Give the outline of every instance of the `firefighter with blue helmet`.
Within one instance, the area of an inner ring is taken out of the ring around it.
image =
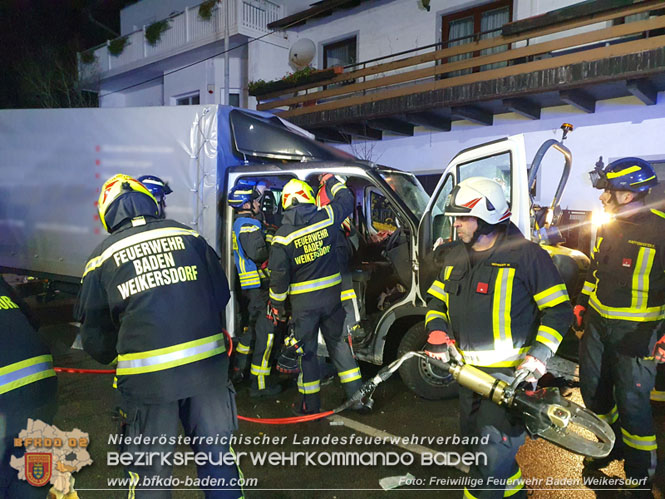
[[[321,408],[320,393],[320,366],[317,357],[317,337],[320,330],[340,380],[348,397],[352,396],[362,385],[360,370],[344,337],[343,326],[345,315],[340,296],[342,279],[336,254],[337,238],[341,236],[339,225],[350,215],[354,205],[354,196],[346,186],[344,179],[327,174],[321,177],[320,183],[331,202],[319,210],[316,205],[313,189],[307,182],[299,179],[291,179],[282,189],[282,205],[284,212],[281,226],[274,236],[270,256],[270,299],[269,314],[275,324],[286,321],[286,299],[290,301],[292,318],[294,323],[294,336],[291,346],[300,356],[300,372],[297,382],[298,390],[303,396],[293,410],[301,415],[319,412]],[[359,401],[351,409],[366,413],[371,408]]]
[[[228,195],[228,204],[236,210],[232,231],[232,243],[235,263],[242,294],[247,303],[248,315],[246,328],[239,337],[234,364],[234,378],[239,381],[242,377],[251,353],[250,377],[251,381],[250,396],[254,398],[272,398],[281,392],[281,385],[269,383],[272,350],[275,344],[275,328],[265,315],[268,301],[268,269],[269,243],[272,237],[265,229],[260,211],[263,192],[266,186],[253,180],[239,179]],[[252,341],[255,347],[252,352]]]
[[[625,457],[624,465],[628,486],[650,486],[656,467],[656,434],[649,401],[656,374],[656,365],[665,361],[665,336],[661,330],[665,315],[665,242],[662,235],[665,231],[665,213],[648,207],[644,201],[651,188],[659,183],[651,163],[640,158],[628,157],[616,160],[604,167],[601,159],[590,173],[593,187],[603,191],[599,198],[612,220],[598,230],[589,270],[575,308],[577,326],[584,329],[580,347],[580,388],[585,405],[612,425],[617,436],[614,451],[604,460],[586,460],[586,466],[598,468],[617,458]]]
[[[19,480],[17,471],[10,466],[12,455],[20,459],[25,451],[25,447],[14,447],[14,440],[22,430],[27,428],[28,418],[42,421],[47,424],[52,424],[56,410],[57,380],[50,351],[38,336],[36,320],[14,289],[0,276],[0,342],[3,346],[0,350],[0,499],[23,498],[44,498],[46,493],[43,488],[33,486],[24,480]],[[26,474],[29,469],[26,462]]]
[[[166,203],[165,196],[173,192],[168,183],[163,180],[159,177],[152,175],[144,175],[136,179],[140,182],[148,189],[158,203],[160,218],[165,218],[165,211]]]
[[[224,338],[225,308],[230,296],[227,280],[217,254],[197,232],[178,222],[160,218],[157,201],[144,185],[128,175],[117,174],[102,185],[98,201],[100,221],[110,235],[93,251],[83,271],[81,291],[75,308],[84,350],[100,363],[116,365],[117,385],[121,400],[119,433],[123,435],[122,452],[135,456],[154,452],[164,456],[172,453],[180,424],[191,439],[193,451],[225,458],[197,463],[199,477],[213,477],[226,484],[240,476],[227,439],[237,427],[234,390],[228,378],[228,360]],[[155,459],[148,463],[131,461],[126,467],[130,482],[130,497],[170,497],[170,490],[146,491],[147,481],[159,477],[166,479],[172,475],[169,460]],[[222,487],[205,490],[205,497],[238,498],[243,492]]]
[[[453,356],[461,355],[464,362],[505,381],[519,384],[520,379],[532,384],[546,372],[546,362],[553,356],[572,321],[572,309],[566,288],[551,258],[538,244],[528,241],[510,220],[511,212],[501,185],[495,181],[484,177],[469,177],[455,186],[448,198],[444,214],[453,217],[458,240],[450,244],[444,253],[441,271],[428,290],[428,308],[424,325],[429,334],[425,350],[426,355],[447,362]],[[472,451],[481,452],[486,456],[485,462],[473,465],[469,473],[475,480],[464,489],[464,498],[527,497],[516,455],[526,436],[525,424],[502,408],[468,389],[460,388],[460,432],[466,437],[479,437],[487,443],[472,446]]]

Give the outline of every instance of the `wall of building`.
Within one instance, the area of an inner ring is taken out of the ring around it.
[[[163,105],[163,90],[161,78],[129,89],[117,92],[113,92],[106,90],[102,87],[99,94],[99,107],[132,107],[159,106]]]
[[[441,173],[456,153],[466,148],[510,135],[524,134],[529,164],[539,147],[547,139],[561,137],[560,125],[565,122],[572,123],[575,128],[565,143],[573,154],[573,166],[560,206],[565,209],[592,210],[601,206],[597,198],[600,193],[591,187],[588,174],[601,155],[605,163],[626,156],[640,156],[650,160],[665,160],[665,148],[661,138],[665,123],[665,100],[662,92],[656,105],[646,106],[633,97],[597,102],[595,113],[589,114],[578,111],[568,105],[543,109],[540,120],[530,120],[511,113],[494,116],[494,126],[486,127],[463,121],[454,122],[451,132],[429,132],[417,127],[414,137],[399,137],[384,134],[383,141],[355,142],[350,146],[338,146],[352,153],[373,161],[416,173]],[[545,158],[538,183],[537,202],[547,204],[551,201],[557,185],[551,180],[559,178],[563,162],[559,153],[550,152]]]

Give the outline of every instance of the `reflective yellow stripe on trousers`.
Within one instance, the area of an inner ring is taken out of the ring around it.
[[[126,375],[143,374],[172,368],[202,360],[225,352],[224,338],[222,334],[216,334],[208,337],[164,348],[143,352],[118,355],[117,376]]]

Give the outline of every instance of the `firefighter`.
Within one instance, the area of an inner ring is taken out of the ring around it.
[[[241,292],[247,304],[248,314],[248,323],[237,344],[234,371],[234,377],[241,381],[251,349],[252,339],[254,344],[250,372],[251,383],[250,390],[250,397],[274,397],[282,391],[279,384],[269,385],[268,380],[271,370],[271,355],[275,340],[274,325],[265,315],[268,301],[268,275],[267,270],[269,251],[267,240],[272,238],[266,231],[261,219],[261,210],[262,186],[251,180],[240,179],[228,195],[228,204],[236,210],[236,216],[233,224],[232,241],[236,268],[239,278]]]
[[[103,184],[98,202],[98,210],[102,225],[110,234],[93,252],[84,269],[82,286],[75,310],[80,323],[83,349],[104,365],[116,361],[117,386],[122,402],[119,411],[120,433],[126,437],[142,436],[123,440],[121,451],[137,456],[152,452],[162,457],[173,451],[180,421],[186,434],[192,438],[192,449],[211,457],[212,462],[197,462],[199,477],[214,477],[228,482],[239,477],[239,469],[229,460],[228,438],[237,427],[234,390],[228,379],[228,361],[223,333],[225,307],[230,295],[226,277],[215,252],[200,235],[185,225],[166,219],[160,219],[158,202],[141,183],[127,175],[117,174]],[[170,497],[170,490],[146,491],[140,488],[155,475],[165,479],[171,475],[171,465],[160,458],[127,465],[126,470],[131,480],[130,497]],[[241,497],[242,490],[222,488],[219,490],[205,490],[206,497]],[[220,461],[220,453],[228,460]]]
[[[354,198],[342,179],[326,174],[320,181],[332,203],[320,210],[316,208],[314,192],[309,184],[299,179],[292,179],[284,187],[282,193],[282,205],[284,212],[281,225],[273,239],[270,260],[270,300],[268,314],[275,323],[286,321],[285,301],[289,297],[294,325],[294,341],[291,346],[300,356],[300,372],[297,383],[302,398],[298,406],[294,406],[294,413],[305,414],[320,412],[320,368],[317,356],[317,336],[320,328],[330,356],[346,393],[349,397],[359,389],[362,383],[360,371],[349,346],[344,340],[343,326],[345,314],[340,298],[342,280],[338,260],[335,254],[336,239],[340,234],[339,225],[353,210]],[[370,408],[359,402],[352,408],[365,413]]]
[[[429,334],[424,353],[445,362],[449,361],[451,347],[455,342],[465,362],[508,382],[518,379],[533,383],[546,372],[546,362],[556,351],[573,318],[568,293],[550,257],[539,245],[526,240],[515,225],[510,222],[511,213],[501,186],[493,180],[481,177],[471,177],[459,183],[450,193],[444,214],[453,217],[458,239],[446,248],[440,274],[428,290],[428,310],[426,316],[426,328]],[[472,450],[487,455],[487,464],[472,467],[470,474],[479,481],[478,486],[465,488],[464,498],[526,497],[519,466],[515,459],[516,453],[525,440],[525,425],[500,407],[465,388],[460,388],[460,427],[463,435],[489,438],[487,446],[480,445]],[[505,480],[505,487],[492,488],[489,476]]]
[[[614,450],[606,460],[586,461],[586,465],[599,468],[624,454],[626,478],[651,481],[656,468],[656,436],[649,399],[656,373],[656,363],[665,361],[665,336],[659,331],[665,314],[665,242],[662,235],[665,231],[665,213],[647,208],[644,199],[657,181],[653,166],[639,158],[630,157],[617,160],[603,168],[601,160],[590,174],[593,186],[604,191],[600,197],[604,210],[615,218],[599,230],[586,279],[575,309],[577,327],[585,326],[580,346],[580,388],[585,405],[612,425],[617,436]]]
[[[42,488],[34,487],[23,480],[19,480],[17,471],[9,465],[12,455],[20,458],[24,452],[24,447],[14,447],[14,438],[27,427],[28,418],[42,421],[47,424],[52,424],[56,410],[57,388],[56,374],[52,366],[52,357],[48,348],[41,340],[36,332],[37,324],[28,308],[0,275],[0,341],[3,346],[0,350],[0,499],[25,498],[45,498],[46,491]]]
[[[351,219],[347,216],[339,227],[340,231],[337,238],[337,245],[335,249],[335,253],[338,259],[342,279],[341,290],[341,299],[343,307],[345,311],[345,318],[343,327],[343,331],[348,334],[351,341],[364,339],[365,335],[364,331],[360,325],[360,315],[357,297],[354,289],[351,271],[349,266],[353,253],[353,247],[349,239],[352,231]],[[319,190],[316,197],[316,204],[321,209],[332,201],[327,197],[325,186],[322,186]]]
[[[149,175],[145,175],[138,178],[137,180],[143,184],[150,192],[157,201],[159,208],[159,218],[166,218],[165,209],[166,205],[165,196],[173,192],[167,183],[157,176]]]

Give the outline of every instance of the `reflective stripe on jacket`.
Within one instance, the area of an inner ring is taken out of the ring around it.
[[[467,248],[463,243],[453,244],[446,254],[441,272],[428,291],[429,299],[425,325],[429,331],[442,330],[454,337],[467,363],[478,366],[497,367],[509,367],[518,365],[527,353],[544,360],[555,353],[573,318],[568,294],[561,278],[549,255],[536,244],[525,240],[517,228],[511,224],[505,233],[500,234],[493,248],[487,251],[484,259],[471,266]]]
[[[598,314],[607,319],[641,322],[659,321],[665,318],[665,242],[662,235],[665,231],[665,214],[657,210],[645,210],[628,217],[618,217],[602,227],[593,250],[591,264],[577,303],[593,308]]]
[[[339,230],[339,224],[352,212],[354,198],[344,183],[333,177],[328,179],[325,187],[332,202],[319,210],[314,204],[298,205],[287,210],[282,220],[283,224],[273,238],[270,259],[270,299],[277,304],[283,303],[290,295],[292,307],[321,306],[320,300],[335,302],[340,302],[342,277],[336,252],[338,237],[343,237],[343,233]]]

